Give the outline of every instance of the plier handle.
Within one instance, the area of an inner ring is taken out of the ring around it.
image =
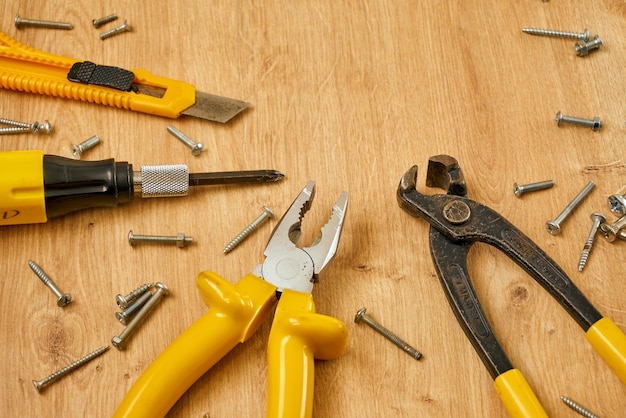
[[[514,368],[495,336],[488,322],[472,285],[467,266],[467,255],[474,242],[483,242],[491,245],[503,252],[519,265],[556,299],[583,329],[589,342],[626,385],[626,336],[609,318],[603,317],[574,284],[567,275],[543,250],[511,223],[489,207],[467,198],[467,191],[464,177],[456,159],[446,155],[430,157],[425,185],[445,189],[447,194],[425,195],[416,191],[417,165],[411,168],[403,175],[397,190],[398,204],[412,216],[424,218],[430,223],[430,248],[432,259],[449,302],[458,321],[494,380],[496,390],[511,415],[517,417],[538,417],[547,416],[537,398],[519,370]]]

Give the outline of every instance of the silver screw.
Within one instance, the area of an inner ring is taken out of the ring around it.
[[[598,131],[603,125],[601,119],[596,115],[593,120],[563,115],[561,111],[556,113],[555,121],[557,126],[561,126],[561,123],[569,123],[577,125],[590,127],[594,131]]]
[[[107,31],[100,34],[100,40],[104,40],[112,36],[131,30],[131,27],[126,20],[122,25]]]
[[[121,324],[127,325],[130,320],[134,317],[145,304],[149,299],[152,295],[150,291],[146,291],[134,301],[131,305],[127,307],[121,312],[116,312],[116,317]]]
[[[101,18],[95,19],[92,20],[92,23],[95,28],[98,28],[117,19],[119,17],[115,14],[112,14]]]
[[[73,28],[72,24],[63,22],[47,21],[41,20],[37,20],[22,18],[17,13],[14,20],[15,28],[20,29],[26,27],[34,27],[52,29],[57,29],[70,30]]]
[[[609,207],[612,213],[620,217],[626,215],[626,195],[615,194],[608,197],[608,201]]]
[[[519,185],[518,183],[514,183],[514,192],[515,196],[520,197],[527,192],[537,191],[546,189],[550,188],[554,186],[554,180],[547,180],[545,181],[537,182],[524,185]]]
[[[10,135],[17,134],[30,133],[32,132],[30,128],[19,127],[15,126],[9,126],[11,127],[6,127],[0,128],[0,135]]]
[[[578,41],[575,45],[575,49],[577,56],[587,56],[590,51],[598,49],[602,46],[603,43],[600,37],[597,34],[592,41],[582,40]]]
[[[626,225],[626,216],[623,216],[616,221],[616,222],[609,224],[606,223],[602,224],[600,228],[604,236],[609,242],[613,242],[616,238],[620,237],[621,238],[623,234],[622,233]]]
[[[128,241],[131,246],[133,246],[139,243],[150,243],[171,244],[175,244],[179,248],[183,248],[187,246],[193,242],[193,237],[186,237],[184,233],[180,232],[175,236],[167,236],[145,235],[134,235],[131,229],[128,234]]]
[[[580,204],[588,195],[592,190],[595,186],[595,182],[590,181],[584,188],[566,207],[558,216],[555,220],[551,220],[546,223],[546,228],[551,234],[556,235],[560,233],[560,225]]]
[[[71,302],[71,295],[68,293],[62,293],[59,289],[54,283],[41,268],[33,261],[29,259],[28,264],[32,270],[40,279],[44,284],[52,290],[54,294],[58,297],[57,304],[59,307],[63,307],[67,305]]]
[[[582,416],[586,417],[587,418],[599,418],[599,417],[579,404],[572,400],[564,396],[561,396],[562,401],[570,408],[575,411]]]
[[[152,287],[152,283],[146,283],[135,289],[126,295],[125,296],[120,294],[116,295],[116,302],[118,306],[122,309],[124,309],[134,302],[137,298],[147,292]]]
[[[82,357],[74,362],[63,368],[43,379],[38,381],[34,380],[32,382],[36,390],[39,392],[49,385],[55,382],[66,375],[84,365],[90,361],[101,355],[111,347],[107,345],[100,348]]]
[[[600,225],[606,221],[606,217],[599,213],[595,212],[591,214],[591,218],[593,222],[590,232],[584,246],[579,260],[578,269],[581,273],[585,266],[593,245],[596,234]]]
[[[191,149],[192,155],[196,156],[200,155],[203,150],[203,146],[201,142],[196,143],[179,130],[170,124],[167,128],[167,131],[178,139],[186,145]]]
[[[96,135],[94,135],[86,140],[78,144],[79,145],[73,144],[70,145],[70,149],[75,159],[80,159],[83,153],[88,150],[96,146],[100,142],[100,138]]]
[[[544,29],[532,28],[522,28],[522,31],[529,34],[534,35],[552,37],[565,38],[578,39],[586,41],[590,40],[590,33],[588,29],[586,29],[581,33],[566,31]]]
[[[8,126],[24,128],[26,132],[30,131],[36,134],[40,133],[50,134],[52,130],[50,123],[46,120],[40,124],[37,120],[32,123],[28,123],[16,121],[4,118],[0,118],[0,124],[8,125]]]
[[[169,291],[166,285],[158,281],[155,285],[155,291],[149,299],[122,332],[117,336],[113,337],[112,342],[113,345],[120,350],[124,350],[127,346],[128,340],[140,324],[144,321],[147,316],[161,300],[164,297],[168,295]]]
[[[263,206],[263,212],[250,224],[233,239],[227,244],[223,251],[224,254],[226,254],[233,250],[236,247],[264,222],[274,217],[274,213],[267,206]]]
[[[354,320],[355,323],[363,322],[372,328],[377,332],[382,335],[415,359],[418,360],[423,356],[418,350],[411,346],[396,335],[384,327],[366,314],[366,308],[364,307],[359,309]]]

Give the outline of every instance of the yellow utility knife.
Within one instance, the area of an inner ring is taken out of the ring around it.
[[[0,88],[35,93],[90,102],[172,118],[177,118],[182,114],[222,123],[226,123],[249,106],[247,102],[196,91],[195,87],[188,83],[154,75],[143,69],[126,70],[118,67],[100,65],[87,61],[59,56],[36,50],[18,42],[0,31]]]

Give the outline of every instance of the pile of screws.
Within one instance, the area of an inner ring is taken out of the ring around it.
[[[0,124],[7,126],[0,128],[0,135],[20,134],[25,133],[32,133],[37,134],[41,133],[46,134],[50,134],[52,131],[52,127],[48,121],[46,120],[42,123],[35,121],[31,123],[26,123],[4,118],[0,118]]]
[[[599,49],[603,43],[599,35],[595,35],[593,39],[590,40],[590,33],[588,29],[586,29],[581,33],[566,31],[531,28],[522,28],[523,32],[533,35],[563,38],[577,39],[574,49],[576,53],[576,55],[581,57],[586,56],[592,51]]]

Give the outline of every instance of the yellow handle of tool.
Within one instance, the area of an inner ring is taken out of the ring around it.
[[[604,317],[592,325],[586,333],[586,338],[603,359],[612,369],[623,383],[626,384],[626,335],[617,327],[613,321],[606,317]]]
[[[59,56],[36,50],[18,42],[0,31],[0,88],[15,90],[89,102],[172,118],[176,118],[186,109],[195,104],[195,86],[184,82],[156,76],[145,70],[139,69],[130,70],[135,74],[134,83],[158,88],[166,90],[162,98],[133,92],[127,92],[105,87],[68,81],[67,75],[72,65],[81,60]]]
[[[495,389],[503,403],[509,414],[513,418],[547,418],[548,416],[531,388],[519,370],[512,369],[497,376],[494,382]]]
[[[268,343],[268,400],[266,418],[308,418],[312,416],[314,377],[314,359],[330,360],[338,358],[346,349],[348,338],[347,328],[344,323],[335,318],[315,313],[315,307],[311,294],[288,290],[284,290],[277,307]]]
[[[42,223],[47,221],[44,190],[43,163],[44,151],[13,151],[0,153],[0,226],[5,225],[36,223]]]
[[[197,278],[197,283],[201,296],[210,309],[207,313],[195,322],[163,351],[135,382],[119,406],[113,417],[153,418],[164,417],[167,413],[190,386],[239,343],[243,342],[251,336],[262,322],[270,313],[275,301],[275,287],[252,274],[247,275],[234,286],[213,272],[203,271]]]

